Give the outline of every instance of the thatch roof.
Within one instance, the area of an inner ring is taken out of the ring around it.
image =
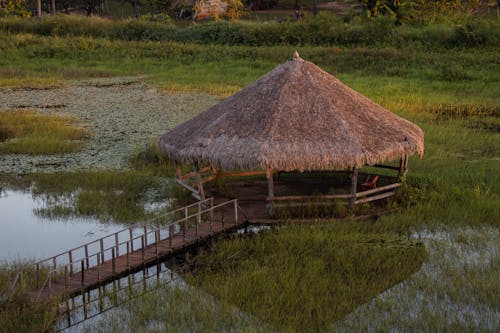
[[[159,141],[160,150],[177,161],[187,163],[198,161],[226,170],[263,169],[267,167],[285,171],[300,170],[338,170],[378,163],[416,153],[422,156],[424,149],[423,131],[419,127],[383,108],[347,86],[333,76],[312,63],[301,59],[296,52],[293,59],[279,66],[239,92],[205,111],[194,118],[178,126],[162,136]]]

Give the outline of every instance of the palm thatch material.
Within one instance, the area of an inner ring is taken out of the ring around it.
[[[392,160],[416,153],[422,156],[424,149],[423,131],[419,127],[383,108],[347,86],[333,76],[312,63],[304,60],[295,52],[293,59],[279,66],[239,92],[205,111],[196,117],[178,126],[162,136],[159,141],[160,150],[175,160],[183,163],[204,162],[221,169],[232,170],[272,169],[285,171],[330,170],[339,170]]]

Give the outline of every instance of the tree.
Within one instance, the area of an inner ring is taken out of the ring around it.
[[[26,9],[26,5],[25,0],[0,0],[0,17],[11,16],[18,16],[27,17],[31,16],[31,13]]]

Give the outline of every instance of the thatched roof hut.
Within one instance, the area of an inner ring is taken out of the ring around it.
[[[337,170],[383,162],[416,153],[422,156],[424,149],[423,131],[419,127],[387,110],[350,88],[333,76],[312,63],[301,59],[296,52],[293,59],[279,66],[239,92],[205,111],[196,117],[176,127],[161,137],[159,143],[160,149],[176,161],[187,163],[202,161],[221,169],[271,169],[287,171],[326,170]]]
[[[184,176],[178,167],[178,182],[189,189],[200,198],[204,198],[203,183],[214,179],[220,174],[218,170],[264,170],[268,178],[268,201],[285,199],[274,196],[272,174],[277,171],[350,170],[353,176],[350,195],[330,195],[329,198],[348,198],[351,207],[357,203],[370,201],[357,193],[357,169],[368,164],[372,165],[400,158],[400,167],[386,166],[381,167],[398,170],[401,176],[407,171],[408,156],[415,154],[422,155],[424,150],[424,133],[418,126],[390,112],[347,86],[333,76],[312,63],[304,60],[295,51],[293,59],[279,66],[239,92],[165,134],[159,140],[159,148],[179,164],[195,163],[195,171]],[[183,181],[190,177],[196,177],[197,190]],[[373,200],[395,194],[391,192],[374,195]],[[213,174],[204,179],[199,174],[209,169]],[[198,167],[198,162],[211,166],[201,171]],[[393,184],[384,190],[393,190],[397,186]],[[367,195],[381,191],[369,190]]]

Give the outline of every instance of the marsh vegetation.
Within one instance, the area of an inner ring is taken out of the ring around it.
[[[277,229],[253,236],[237,236],[214,243],[207,252],[192,259],[182,276],[196,288],[160,288],[103,320],[128,323],[136,330],[170,327],[179,330],[206,328],[255,331],[264,328],[289,331],[316,330],[346,331],[423,329],[428,330],[493,330],[500,325],[496,295],[498,288],[498,230],[500,218],[500,146],[498,90],[498,18],[463,18],[453,22],[444,20],[397,27],[383,19],[361,24],[341,22],[327,16],[298,23],[272,24],[214,22],[183,29],[167,25],[60,18],[41,21],[0,20],[0,84],[6,92],[15,89],[41,89],[70,86],[71,80],[124,75],[141,75],[140,81],[165,92],[169,102],[164,105],[165,130],[215,102],[219,98],[232,94],[288,58],[296,47],[304,58],[315,62],[358,91],[390,110],[418,124],[425,132],[425,155],[423,159],[412,158],[407,186],[398,205],[403,208],[372,223],[354,221]],[[56,203],[54,211],[123,220],[147,216],[143,203],[152,200],[164,200],[172,190],[159,176],[166,176],[172,171],[153,146],[144,149],[153,135],[149,133],[142,138],[142,149],[128,150],[119,171],[102,170],[27,176],[35,184],[34,191],[52,198],[75,192],[66,209]],[[22,316],[10,308],[1,314],[1,328],[34,331],[47,327],[47,307],[39,317],[36,310]],[[2,287],[16,268],[3,267]],[[100,331],[113,331],[114,325],[102,325]],[[3,140],[13,135],[2,129]],[[119,35],[121,29],[134,36]],[[327,22],[332,29],[321,29]],[[192,107],[178,106],[189,102]]]

